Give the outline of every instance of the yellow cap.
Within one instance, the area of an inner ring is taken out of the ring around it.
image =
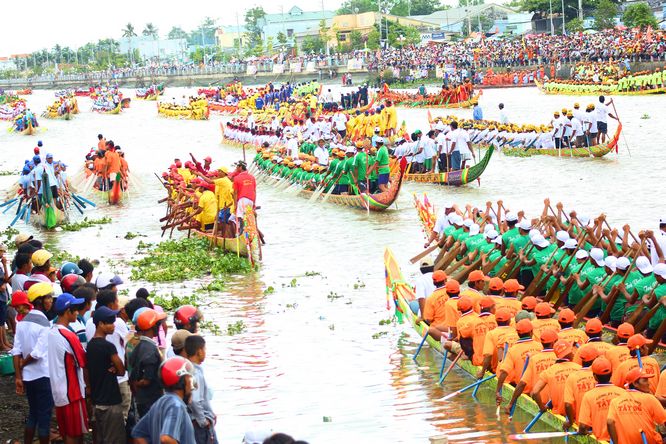
[[[44,282],[40,282],[32,285],[28,290],[27,295],[30,302],[33,302],[35,299],[52,294],[54,290],[52,284]]]
[[[41,249],[36,251],[32,254],[31,258],[33,265],[37,266],[39,267],[44,265],[53,255],[53,254],[44,249]]]

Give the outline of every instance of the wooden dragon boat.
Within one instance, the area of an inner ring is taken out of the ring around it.
[[[424,322],[416,322],[417,318],[411,310],[408,303],[415,298],[414,290],[403,277],[400,267],[391,250],[387,248],[384,254],[384,261],[387,289],[392,296],[398,310],[409,322],[421,338],[427,333],[428,325]],[[548,411],[541,416],[538,423],[557,431],[561,431],[566,418],[551,411]],[[529,415],[535,416],[540,412],[539,408],[535,401],[525,393],[518,398],[516,406]],[[479,367],[475,366],[468,360],[461,359],[457,361],[457,368],[461,370],[475,380]],[[568,438],[570,442],[592,444],[601,442],[592,435],[585,436],[573,435]],[[514,387],[506,382],[502,389],[502,396],[505,402],[510,401],[514,391]],[[443,354],[441,343],[428,335],[427,341],[429,346],[440,354]],[[492,378],[483,384],[482,388],[495,390],[497,386],[497,378]],[[488,371],[485,376],[493,376]]]
[[[34,92],[33,91],[31,88],[27,88],[22,90],[17,90],[15,93],[15,94],[20,95],[30,95]]]
[[[469,99],[455,102],[445,101],[443,96],[439,94],[436,94],[425,97],[418,94],[394,94],[389,92],[389,94],[380,92],[377,94],[379,99],[386,100],[391,100],[395,106],[412,107],[441,108],[443,109],[470,108],[477,104],[483,92],[481,90],[472,95]]]
[[[441,173],[428,173],[420,174],[407,172],[403,180],[422,183],[431,183],[454,186],[461,186],[479,179],[486,168],[494,151],[494,147],[490,146],[480,162],[473,166],[465,169]]]
[[[633,91],[614,91],[602,88],[588,91],[572,91],[548,90],[543,83],[535,79],[535,84],[542,93],[549,95],[587,96],[593,96],[603,94],[616,96],[620,95],[627,96],[636,96],[653,95],[666,94],[666,87]]]
[[[402,184],[406,167],[406,161],[400,162],[394,160],[391,165],[390,184],[388,191],[371,194],[363,193],[356,195],[345,195],[321,193],[316,200],[324,199],[328,202],[338,205],[376,212],[381,212],[387,210],[397,200]],[[263,170],[259,170],[265,179],[275,184],[283,178],[271,175]],[[302,188],[298,191],[298,195],[310,199],[315,191]]]

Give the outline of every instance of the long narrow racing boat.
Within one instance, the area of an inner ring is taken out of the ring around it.
[[[589,96],[593,96],[603,94],[618,96],[618,95],[631,96],[657,95],[666,93],[666,87],[633,91],[619,91],[606,88],[591,89],[584,91],[576,91],[559,89],[555,86],[556,89],[550,89],[543,83],[535,79],[534,83],[542,93],[549,95]],[[594,85],[584,85],[587,86],[596,86]],[[566,86],[566,83],[561,85]]]
[[[408,181],[423,183],[431,183],[454,186],[461,186],[479,179],[486,168],[494,151],[494,147],[490,146],[486,151],[484,156],[479,163],[468,168],[442,173],[426,173],[422,174],[412,173],[406,173],[404,179]]]
[[[417,323],[417,318],[410,309],[408,302],[415,299],[414,291],[404,278],[400,267],[391,250],[387,248],[384,254],[384,262],[386,277],[386,282],[390,296],[392,296],[398,311],[406,318],[420,337],[425,335],[429,326],[422,321]],[[558,431],[562,430],[566,418],[549,410],[541,416],[538,423]],[[517,401],[517,407],[529,415],[536,416],[539,412],[539,408],[535,401],[526,394],[522,394]],[[468,360],[461,359],[456,362],[457,367],[472,378],[475,379],[480,368],[474,365]],[[593,435],[585,436],[571,435],[569,441],[579,443],[601,443]],[[501,390],[504,401],[510,401],[514,391],[514,387],[506,382]],[[443,354],[441,343],[428,335],[427,341],[429,346],[441,354]],[[492,378],[485,383],[484,387],[494,390],[497,388],[497,378]],[[493,376],[488,371],[485,376]]]

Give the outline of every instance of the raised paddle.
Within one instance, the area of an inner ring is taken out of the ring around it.
[[[438,248],[440,248],[440,247],[439,243],[435,243],[435,244],[431,246],[411,259],[410,258],[410,263],[414,264],[423,258],[427,256]]]
[[[460,394],[473,389],[477,390],[480,385],[485,382],[495,378],[496,375],[493,374],[475,382],[463,388],[449,394],[440,399],[440,401],[446,401]]]
[[[643,315],[639,314],[640,315],[633,317],[636,319],[630,319],[628,322],[634,321],[634,327],[636,332],[641,332],[645,329],[649,322],[649,321],[659,309],[659,302],[657,302],[648,312]],[[640,316],[640,319],[637,317]]]

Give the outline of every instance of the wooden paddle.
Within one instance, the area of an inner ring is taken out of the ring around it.
[[[410,258],[410,263],[414,264],[415,263],[419,261],[423,258],[427,256],[438,248],[440,248],[439,242],[438,242],[428,248],[411,259]]]
[[[649,322],[652,316],[658,311],[660,305],[658,301],[646,314],[641,316],[639,312],[640,320],[635,321],[634,327],[636,332],[641,332],[645,329]],[[637,311],[642,312],[641,306]],[[636,315],[636,320],[638,317]]]
[[[648,345],[648,355],[653,353],[655,349],[661,341],[661,339],[666,332],[666,319],[664,319],[656,331],[652,338],[653,342]],[[657,301],[657,305],[661,304]]]

